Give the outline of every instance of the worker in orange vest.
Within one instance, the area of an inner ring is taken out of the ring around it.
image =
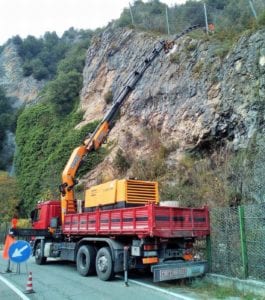
[[[14,227],[14,229],[18,227],[17,226],[18,220],[17,215],[14,215],[11,221],[11,225],[13,229]]]
[[[9,257],[8,252],[11,245],[15,242],[15,238],[11,235],[9,233],[6,237],[6,238],[2,255],[3,258],[7,260],[8,258],[9,260]],[[11,227],[15,229],[16,227],[17,229],[18,218],[16,214],[15,213],[11,221]]]
[[[6,259],[10,259],[9,258],[8,252],[11,245],[15,242],[15,238],[11,235],[8,234],[6,237],[5,243],[4,246],[2,255],[3,259],[8,260]]]

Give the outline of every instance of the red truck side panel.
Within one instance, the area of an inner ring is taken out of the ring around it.
[[[78,214],[72,214],[66,215],[63,230],[64,234],[81,235],[136,235],[140,238],[150,236],[154,236],[167,238],[182,237],[195,237],[204,236],[209,234],[209,223],[208,208],[187,208],[165,207],[150,204],[145,206],[111,210],[97,210],[94,212],[89,212]]]

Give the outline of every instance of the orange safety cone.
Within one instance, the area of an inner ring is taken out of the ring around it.
[[[32,276],[32,272],[29,272],[28,281],[27,280],[26,291],[23,293],[28,294],[35,293],[34,289],[33,291]]]

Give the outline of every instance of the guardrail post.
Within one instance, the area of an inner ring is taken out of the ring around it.
[[[243,206],[239,206],[238,208],[239,216],[240,235],[241,252],[243,271],[243,275],[245,279],[248,277],[248,266],[247,247],[246,243],[245,224],[245,219],[244,208]]]

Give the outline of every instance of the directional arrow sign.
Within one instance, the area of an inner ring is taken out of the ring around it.
[[[29,258],[31,254],[31,248],[29,243],[25,241],[21,240],[19,240],[17,241],[11,245],[8,252],[10,260],[13,262],[17,263],[21,263],[29,259]]]

